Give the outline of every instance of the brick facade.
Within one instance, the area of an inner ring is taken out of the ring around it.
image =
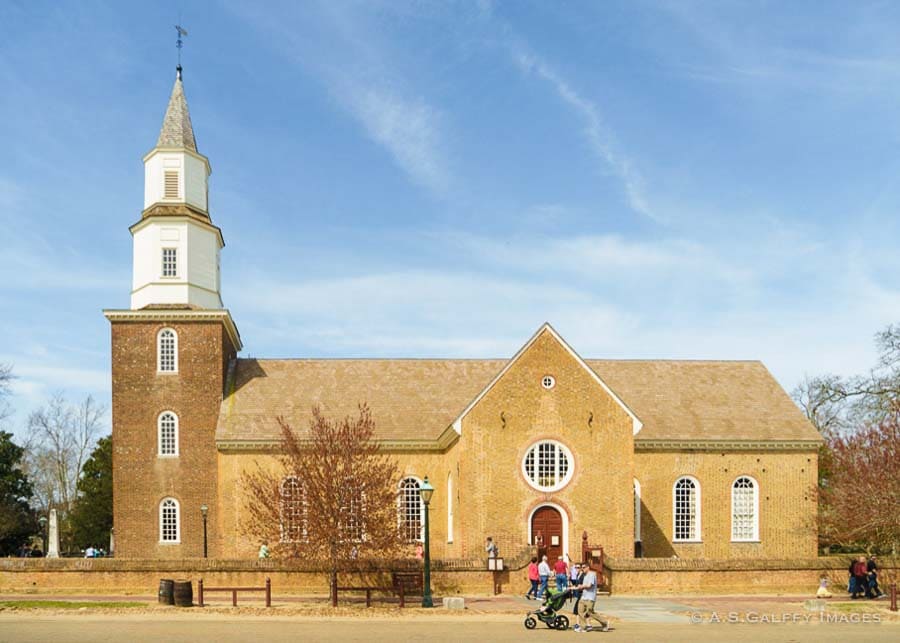
[[[138,321],[112,321],[112,398],[114,521],[117,557],[180,558],[202,556],[202,522],[200,507],[204,503],[210,507],[209,522],[217,521],[217,496],[215,428],[223,393],[227,363],[237,354],[223,324],[219,322],[172,322],[148,312]],[[179,456],[174,458],[158,457],[157,419],[162,411],[173,411],[178,417]],[[179,502],[181,538],[178,544],[160,543],[159,504],[167,496]],[[178,371],[174,373],[157,373],[157,333],[164,328],[175,329],[178,339]],[[214,537],[209,542],[210,555],[216,555],[221,543]]]

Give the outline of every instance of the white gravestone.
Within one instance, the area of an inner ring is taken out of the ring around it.
[[[57,513],[56,509],[51,509],[50,512],[49,529],[47,558],[59,558],[59,539]]]

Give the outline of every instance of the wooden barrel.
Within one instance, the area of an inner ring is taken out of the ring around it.
[[[159,585],[158,602],[161,604],[170,605],[174,605],[174,596],[173,591],[174,585],[174,581],[170,579],[161,579]]]
[[[174,583],[173,594],[175,606],[184,607],[191,607],[193,604],[192,582],[188,580],[176,580]]]

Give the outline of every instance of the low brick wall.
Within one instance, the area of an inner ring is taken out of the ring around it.
[[[262,586],[266,575],[272,580],[273,593],[328,595],[328,572],[319,566],[295,562],[268,560],[263,561],[198,559],[158,560],[100,558],[96,559],[0,559],[0,592],[19,593],[33,593],[72,592],[144,594],[156,594],[160,579],[166,578],[196,581],[202,577],[207,586]],[[493,585],[492,574],[473,563],[457,561],[436,562],[432,574],[432,586],[437,594],[489,594]],[[389,584],[387,566],[373,566],[359,572],[341,574],[338,581],[342,585],[373,584]],[[510,581],[510,572],[502,572],[500,581],[507,587]],[[374,577],[379,577],[381,582],[368,582]],[[422,566],[413,564],[405,567],[416,569]]]
[[[850,555],[798,560],[712,560],[690,559],[618,559],[606,561],[606,572],[609,577],[612,591],[617,594],[743,594],[813,594],[818,587],[820,578],[823,573],[829,577],[831,591],[839,595],[847,585],[847,570],[850,560]],[[879,559],[881,583],[886,587],[887,579],[896,579],[900,564],[900,559]]]
[[[278,561],[195,559],[168,560],[112,559],[0,559],[0,593],[116,593],[155,594],[161,578],[196,580],[202,577],[208,586],[262,585],[266,575],[272,579],[273,593],[327,595],[328,575],[322,567],[298,562]],[[832,592],[839,594],[846,585],[849,556],[799,560],[607,559],[606,570],[614,594],[657,595],[690,594],[813,594],[822,572],[830,576]],[[432,583],[435,593],[443,596],[460,594],[475,595],[491,594],[493,586],[493,574],[483,568],[481,561],[434,561]],[[503,593],[524,593],[529,585],[524,568],[499,573]],[[388,566],[369,567],[364,573],[341,574],[341,585],[364,584],[364,576],[386,576]],[[900,559],[880,560],[882,584],[886,587],[888,578],[898,579]],[[411,562],[407,567],[415,569],[421,566]]]

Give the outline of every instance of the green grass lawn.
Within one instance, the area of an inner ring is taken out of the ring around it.
[[[10,601],[0,601],[0,608],[32,609],[37,608],[63,609],[100,608],[117,608],[146,607],[148,603],[138,602],[116,601],[76,601],[54,600],[14,600]]]

